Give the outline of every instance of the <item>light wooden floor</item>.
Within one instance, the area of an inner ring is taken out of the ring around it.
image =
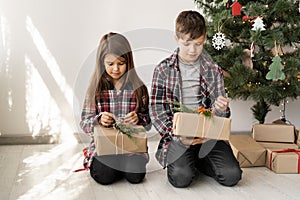
[[[73,170],[80,168],[82,161],[82,148],[86,145],[82,144],[33,145],[4,145],[0,146],[0,200],[7,200],[24,199],[32,200],[36,199],[67,200],[77,199],[84,200],[88,199],[91,200],[99,199],[104,200],[108,199],[133,200],[140,199],[144,200],[171,199],[169,200],[186,199],[190,200],[197,199],[226,199],[230,200],[241,199],[300,199],[300,175],[294,174],[276,174],[264,167],[256,168],[243,168],[243,180],[235,187],[226,187],[219,184],[211,178],[200,174],[195,181],[189,188],[181,189],[175,188],[168,183],[166,175],[166,170],[162,170],[154,158],[154,152],[157,145],[157,141],[151,141],[149,148],[151,159],[147,167],[148,172],[143,183],[135,185],[130,184],[124,180],[108,186],[102,186],[93,181],[87,171],[74,173]]]

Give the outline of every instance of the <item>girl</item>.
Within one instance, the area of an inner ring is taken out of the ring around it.
[[[115,33],[108,33],[102,37],[98,48],[96,64],[85,98],[80,125],[83,130],[91,137],[91,142],[85,153],[84,167],[90,169],[90,173],[93,179],[97,182],[105,185],[110,184],[124,176],[130,183],[139,183],[144,179],[146,171],[146,165],[149,160],[148,153],[141,153],[113,155],[97,156],[94,143],[93,128],[96,124],[108,127],[112,126],[119,117],[125,122],[134,125],[143,125],[148,131],[151,127],[148,107],[149,99],[147,88],[138,76],[135,70],[134,65],[132,51],[129,42],[123,35]]]

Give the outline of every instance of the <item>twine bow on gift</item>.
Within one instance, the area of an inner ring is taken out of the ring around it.
[[[113,127],[117,130],[117,133],[115,137],[115,142],[116,154],[118,154],[118,148],[117,144],[118,140],[118,135],[121,134],[122,140],[122,144],[121,149],[122,147],[122,155],[124,151],[124,133],[137,147],[137,143],[136,138],[131,134],[137,134],[146,130],[144,128],[136,127],[132,125],[125,124],[121,122],[116,122]]]
[[[205,137],[212,138],[219,138],[222,134],[222,130],[224,130],[225,124],[225,120],[217,120],[214,118],[213,117],[213,112],[211,112],[211,113],[207,115],[203,114],[204,117],[203,118],[202,132],[204,133],[208,133],[208,132],[210,133],[209,136],[206,134],[205,135]],[[205,124],[209,123],[208,124],[208,125]]]
[[[285,149],[281,150],[277,150],[271,151],[270,158],[270,168],[272,171],[273,159],[272,160],[273,153],[284,153],[293,152],[297,154],[298,156],[298,174],[300,174],[300,150],[294,149]]]
[[[134,136],[133,138],[132,134],[139,134],[137,133],[142,132],[146,130],[143,128],[139,128],[132,125],[130,125],[120,122],[116,122],[113,127],[117,130],[123,134],[127,135],[129,139],[133,141],[134,143],[136,142]]]
[[[230,132],[230,120],[226,118],[215,116],[215,110],[210,108],[205,108],[203,105],[194,110],[187,108],[185,105],[178,102],[169,102],[174,107],[170,108],[177,113],[174,113],[173,128],[175,135],[180,135],[183,133],[187,133],[195,135],[201,135],[201,137],[212,139],[219,139],[222,137],[223,140],[228,140]],[[195,123],[191,124],[189,120],[197,120],[199,121],[192,121]]]
[[[122,137],[121,142],[121,154],[123,154],[124,150],[124,145],[123,147],[124,143],[124,137],[123,133],[119,130],[118,130],[116,135],[115,138],[115,154],[118,155],[119,154],[118,149],[117,142],[118,144],[118,135],[121,134],[121,139]]]

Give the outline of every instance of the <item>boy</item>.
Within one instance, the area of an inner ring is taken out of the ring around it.
[[[217,116],[230,117],[229,99],[225,97],[224,82],[221,68],[215,63],[203,52],[203,48],[206,37],[206,29],[204,17],[199,13],[195,11],[183,11],[178,16],[176,20],[176,33],[175,37],[178,47],[171,56],[159,63],[154,70],[152,84],[150,102],[150,114],[153,124],[162,137],[160,141],[156,155],[157,159],[163,167],[167,167],[167,174],[169,182],[175,187],[183,188],[189,186],[192,182],[198,170],[212,177],[221,184],[227,186],[231,186],[236,185],[241,178],[242,171],[227,142],[219,140],[207,140],[204,138],[190,138],[175,136],[172,133],[172,129],[173,111],[172,113],[170,102],[179,102],[194,110],[200,106],[210,107],[215,110]]]

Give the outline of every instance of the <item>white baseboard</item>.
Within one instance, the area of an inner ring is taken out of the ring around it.
[[[52,144],[59,143],[59,137],[56,135],[44,135],[40,136],[24,135],[1,135],[0,138],[0,145],[9,145],[28,144]]]

